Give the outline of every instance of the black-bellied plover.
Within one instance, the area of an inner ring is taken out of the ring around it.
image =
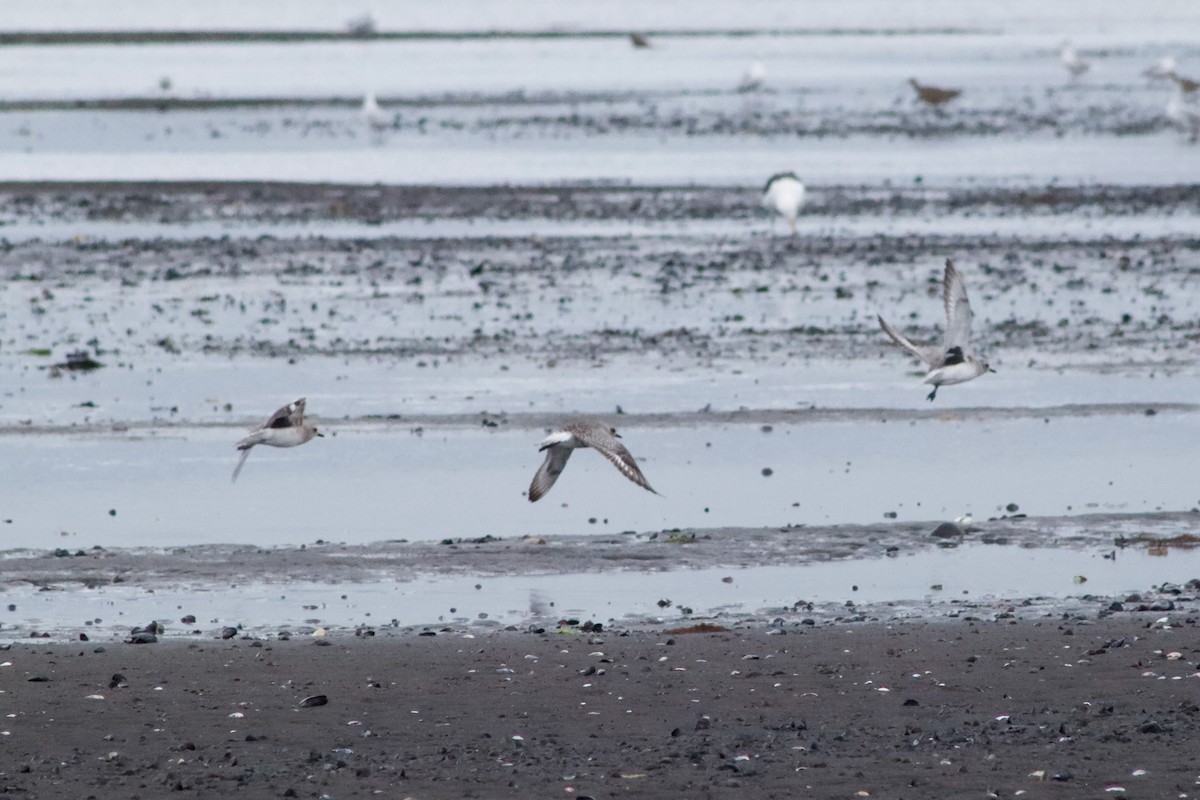
[[[776,210],[787,222],[792,233],[796,233],[797,228],[796,221],[799,210],[805,201],[806,189],[804,185],[793,172],[776,173],[769,178],[764,188],[761,202],[764,207]]]
[[[929,370],[923,382],[934,386],[927,399],[933,401],[940,386],[961,383],[971,380],[987,372],[994,372],[985,361],[968,351],[972,314],[964,283],[951,261],[947,258],[943,280],[943,297],[947,322],[942,347],[918,345],[900,333],[879,316],[880,325],[890,338],[926,364]]]
[[[236,480],[252,448],[259,444],[275,447],[293,447],[301,445],[316,437],[323,437],[316,427],[304,421],[306,398],[300,398],[295,401],[279,409],[264,423],[256,428],[248,435],[237,443],[236,447],[242,454],[232,475],[231,482]]]
[[[573,450],[581,448],[593,448],[610,461],[624,475],[638,485],[653,493],[658,494],[649,484],[629,451],[618,441],[619,437],[615,428],[601,422],[588,420],[569,423],[554,431],[540,443],[539,450],[546,452],[545,460],[533,478],[528,494],[529,502],[536,502],[550,490],[563,470]]]

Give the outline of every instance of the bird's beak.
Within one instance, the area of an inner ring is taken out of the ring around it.
[[[317,437],[324,438],[324,434],[320,432],[316,432],[316,434],[315,434]]]
[[[617,438],[624,438],[618,433],[614,433],[614,436]]]
[[[996,370],[989,367],[988,370],[988,372],[995,373],[996,371]]]

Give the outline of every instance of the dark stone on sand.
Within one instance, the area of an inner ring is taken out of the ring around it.
[[[773,469],[768,467],[762,469],[761,474],[765,477],[770,477],[773,473]]]
[[[226,640],[233,638],[237,635],[238,631],[237,628],[231,627],[225,627],[221,630],[220,637],[221,639]]]
[[[127,643],[138,644],[143,644],[158,643],[158,638],[155,633],[148,631],[141,631],[131,635],[131,637],[127,640]]]
[[[1005,508],[1007,512],[1012,513],[1018,512],[1019,508],[1018,504],[1014,503],[1008,503]]]
[[[115,673],[109,681],[108,688],[126,688],[128,685],[126,677],[120,673]]]
[[[951,522],[944,522],[937,526],[931,534],[932,537],[943,539],[961,538],[965,536],[965,531],[958,524]]]
[[[189,614],[181,618],[181,623],[190,625],[196,623],[196,616]]]

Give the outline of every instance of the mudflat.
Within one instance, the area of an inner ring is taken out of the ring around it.
[[[246,797],[619,797],[623,796],[972,798],[999,797],[1188,797],[1196,790],[1196,616],[1137,614],[1099,619],[1041,613],[990,620],[738,627],[582,631],[580,626],[474,633],[453,629],[226,640],[206,636],[145,645],[19,642],[3,653],[5,763],[0,778],[3,792],[27,798],[213,796],[218,793]]]

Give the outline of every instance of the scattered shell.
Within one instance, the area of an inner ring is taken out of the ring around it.
[[[328,704],[328,699],[326,695],[314,695],[305,698],[299,702],[299,707],[304,708],[322,706]]]

